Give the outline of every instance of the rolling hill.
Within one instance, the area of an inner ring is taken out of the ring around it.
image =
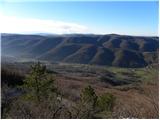
[[[110,34],[104,35],[82,34],[59,35],[33,35],[11,34],[1,34],[1,40],[2,56],[13,56],[19,58],[29,58],[54,62],[78,63],[83,64],[91,64],[104,65],[124,67],[143,67],[149,64],[156,63],[158,62],[159,37],[155,37],[131,36],[124,35]]]

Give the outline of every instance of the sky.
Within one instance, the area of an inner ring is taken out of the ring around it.
[[[50,1],[46,2],[42,1],[42,2],[33,1],[25,2],[27,1],[21,2],[10,2],[10,0],[0,0],[0,32],[7,33],[44,33],[67,34],[73,33],[94,34],[113,34],[111,33],[118,34],[133,35],[154,36],[158,36],[158,1],[116,1],[100,1],[102,2],[94,1],[76,1],[64,2],[66,1],[56,2]]]

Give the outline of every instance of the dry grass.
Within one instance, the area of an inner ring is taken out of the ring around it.
[[[91,79],[82,79],[81,81],[81,78],[72,78],[72,79],[61,76],[57,76],[57,83],[60,87],[63,92],[64,96],[66,93],[67,98],[71,100],[71,101],[75,101],[78,100],[79,96],[79,93],[82,88],[88,84],[95,88],[97,94],[99,95],[106,92],[112,93],[115,97],[116,95],[116,104],[113,111],[113,118],[157,118],[159,117],[158,98],[158,84],[149,84],[143,83],[140,85],[136,87],[139,89],[137,89],[133,87],[129,88],[126,90],[122,90],[116,89],[113,87],[105,87],[107,86],[102,84],[104,83],[95,82],[97,83],[91,82],[89,82],[93,80]]]

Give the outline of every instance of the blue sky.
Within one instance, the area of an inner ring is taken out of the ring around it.
[[[133,2],[125,1],[121,2],[111,1],[105,1],[97,2],[99,1],[89,2],[31,2],[17,2],[13,3],[2,1],[0,7],[1,16],[3,19],[3,28],[0,32],[37,32],[62,33],[85,33],[106,34],[115,33],[119,34],[140,35],[152,36],[153,35],[158,35],[158,1],[131,1]]]

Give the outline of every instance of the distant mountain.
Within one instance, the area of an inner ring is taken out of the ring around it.
[[[1,41],[2,47],[2,55],[11,55],[15,57],[33,58],[41,60],[53,61],[58,62],[76,63],[89,64],[106,65],[124,67],[143,67],[149,64],[153,63],[158,62],[159,37],[148,37],[120,35],[114,34],[103,35],[83,34],[60,35],[29,35],[7,34],[2,34],[1,37],[2,43]]]

